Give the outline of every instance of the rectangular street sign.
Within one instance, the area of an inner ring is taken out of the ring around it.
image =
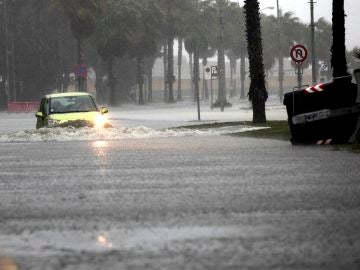
[[[213,79],[217,79],[218,77],[218,67],[216,66],[211,66],[211,78]]]

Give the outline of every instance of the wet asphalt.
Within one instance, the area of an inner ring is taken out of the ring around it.
[[[29,269],[248,269],[360,269],[360,155],[326,146],[291,146],[289,142],[224,136],[192,137],[181,137],[100,141],[0,143],[0,270]]]

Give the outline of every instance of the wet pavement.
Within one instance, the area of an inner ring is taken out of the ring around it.
[[[0,269],[182,269],[360,269],[360,155],[323,146],[295,147],[286,142],[215,135],[113,140],[22,142],[5,142],[0,145]]]

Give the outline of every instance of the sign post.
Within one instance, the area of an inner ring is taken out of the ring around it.
[[[298,87],[301,88],[302,84],[302,78],[303,70],[302,65],[303,63],[306,59],[308,55],[308,52],[305,46],[300,44],[293,46],[290,52],[290,55],[292,59],[295,63],[296,67],[295,72],[298,76]]]
[[[304,45],[300,44],[296,45],[291,48],[290,55],[292,59],[295,63],[296,68],[295,69],[295,74],[297,74],[298,84],[298,86],[293,88],[293,115],[295,112],[295,96],[294,92],[296,88],[297,89],[299,90],[303,87],[302,82],[303,69],[302,65],[303,63],[306,59],[308,55],[308,51]]]
[[[212,110],[213,108],[213,79],[217,79],[218,77],[218,67],[216,66],[211,66],[210,68],[210,72],[211,88],[211,95],[210,106]]]

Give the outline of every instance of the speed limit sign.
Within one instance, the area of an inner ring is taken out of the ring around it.
[[[290,52],[290,57],[291,55],[292,60],[298,64],[304,62],[306,59],[308,55],[308,52],[305,46],[300,44],[293,46]]]

